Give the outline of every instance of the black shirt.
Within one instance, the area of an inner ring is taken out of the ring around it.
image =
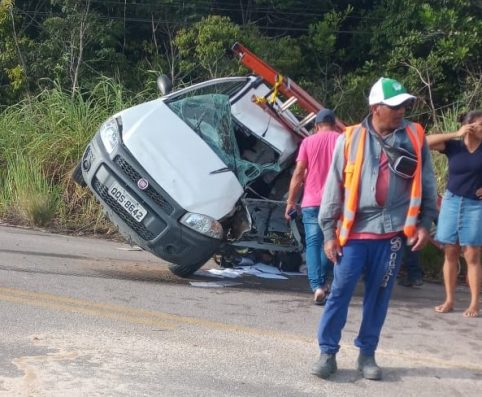
[[[462,140],[450,140],[445,143],[445,149],[443,152],[448,158],[448,176],[447,189],[453,194],[471,199],[479,200],[475,193],[477,189],[482,187],[482,143],[474,153],[470,153]]]

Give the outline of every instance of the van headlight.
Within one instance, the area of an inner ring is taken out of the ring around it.
[[[120,136],[121,130],[121,124],[120,119],[112,118],[102,124],[99,131],[100,133],[100,137],[105,148],[110,155],[116,148],[121,140]]]
[[[216,220],[208,216],[200,214],[192,213],[187,212],[179,221],[184,225],[197,232],[210,237],[218,239],[222,239],[223,235],[223,228],[221,224]]]

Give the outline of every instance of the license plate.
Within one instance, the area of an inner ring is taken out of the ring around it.
[[[128,212],[130,216],[136,220],[137,222],[141,222],[147,214],[147,211],[122,187],[115,181],[110,187],[108,191],[109,195],[115,199],[118,204],[122,206],[122,208]]]

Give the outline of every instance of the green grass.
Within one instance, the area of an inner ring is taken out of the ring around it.
[[[2,188],[0,195],[0,217],[5,221],[13,221],[23,224],[35,226],[44,226],[49,225],[58,229],[107,232],[112,228],[104,218],[99,206],[88,191],[75,185],[70,177],[71,172],[80,159],[86,146],[102,122],[116,112],[143,100],[143,92],[137,96],[127,94],[120,85],[108,79],[101,79],[90,94],[73,96],[57,87],[44,91],[35,98],[21,102],[8,108],[0,114],[0,184]]]
[[[23,157],[21,155],[7,159],[7,172],[5,182],[3,187],[2,212],[5,216],[14,219],[18,219],[23,223],[33,226],[48,226],[55,216],[58,205],[59,193],[58,187],[49,182],[49,181],[39,165],[34,160]]]
[[[459,127],[457,120],[458,115],[460,112],[459,108],[453,107],[455,108],[450,108],[441,114],[434,126],[429,129],[429,134],[435,133],[451,132],[456,131]],[[432,152],[432,156],[438,191],[439,195],[443,193],[445,189],[448,169],[447,168],[448,165],[446,156],[437,152]]]
[[[442,277],[442,271],[444,259],[444,255],[443,251],[437,248],[433,244],[428,244],[421,252],[420,258],[423,270],[424,278],[431,280],[440,280]]]

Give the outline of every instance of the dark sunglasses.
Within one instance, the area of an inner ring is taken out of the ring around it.
[[[384,104],[383,105],[392,110],[396,111],[402,109],[400,108],[405,108],[405,110],[409,110],[411,107],[412,106],[412,102],[410,101],[406,101],[398,105],[394,106],[392,106]]]

